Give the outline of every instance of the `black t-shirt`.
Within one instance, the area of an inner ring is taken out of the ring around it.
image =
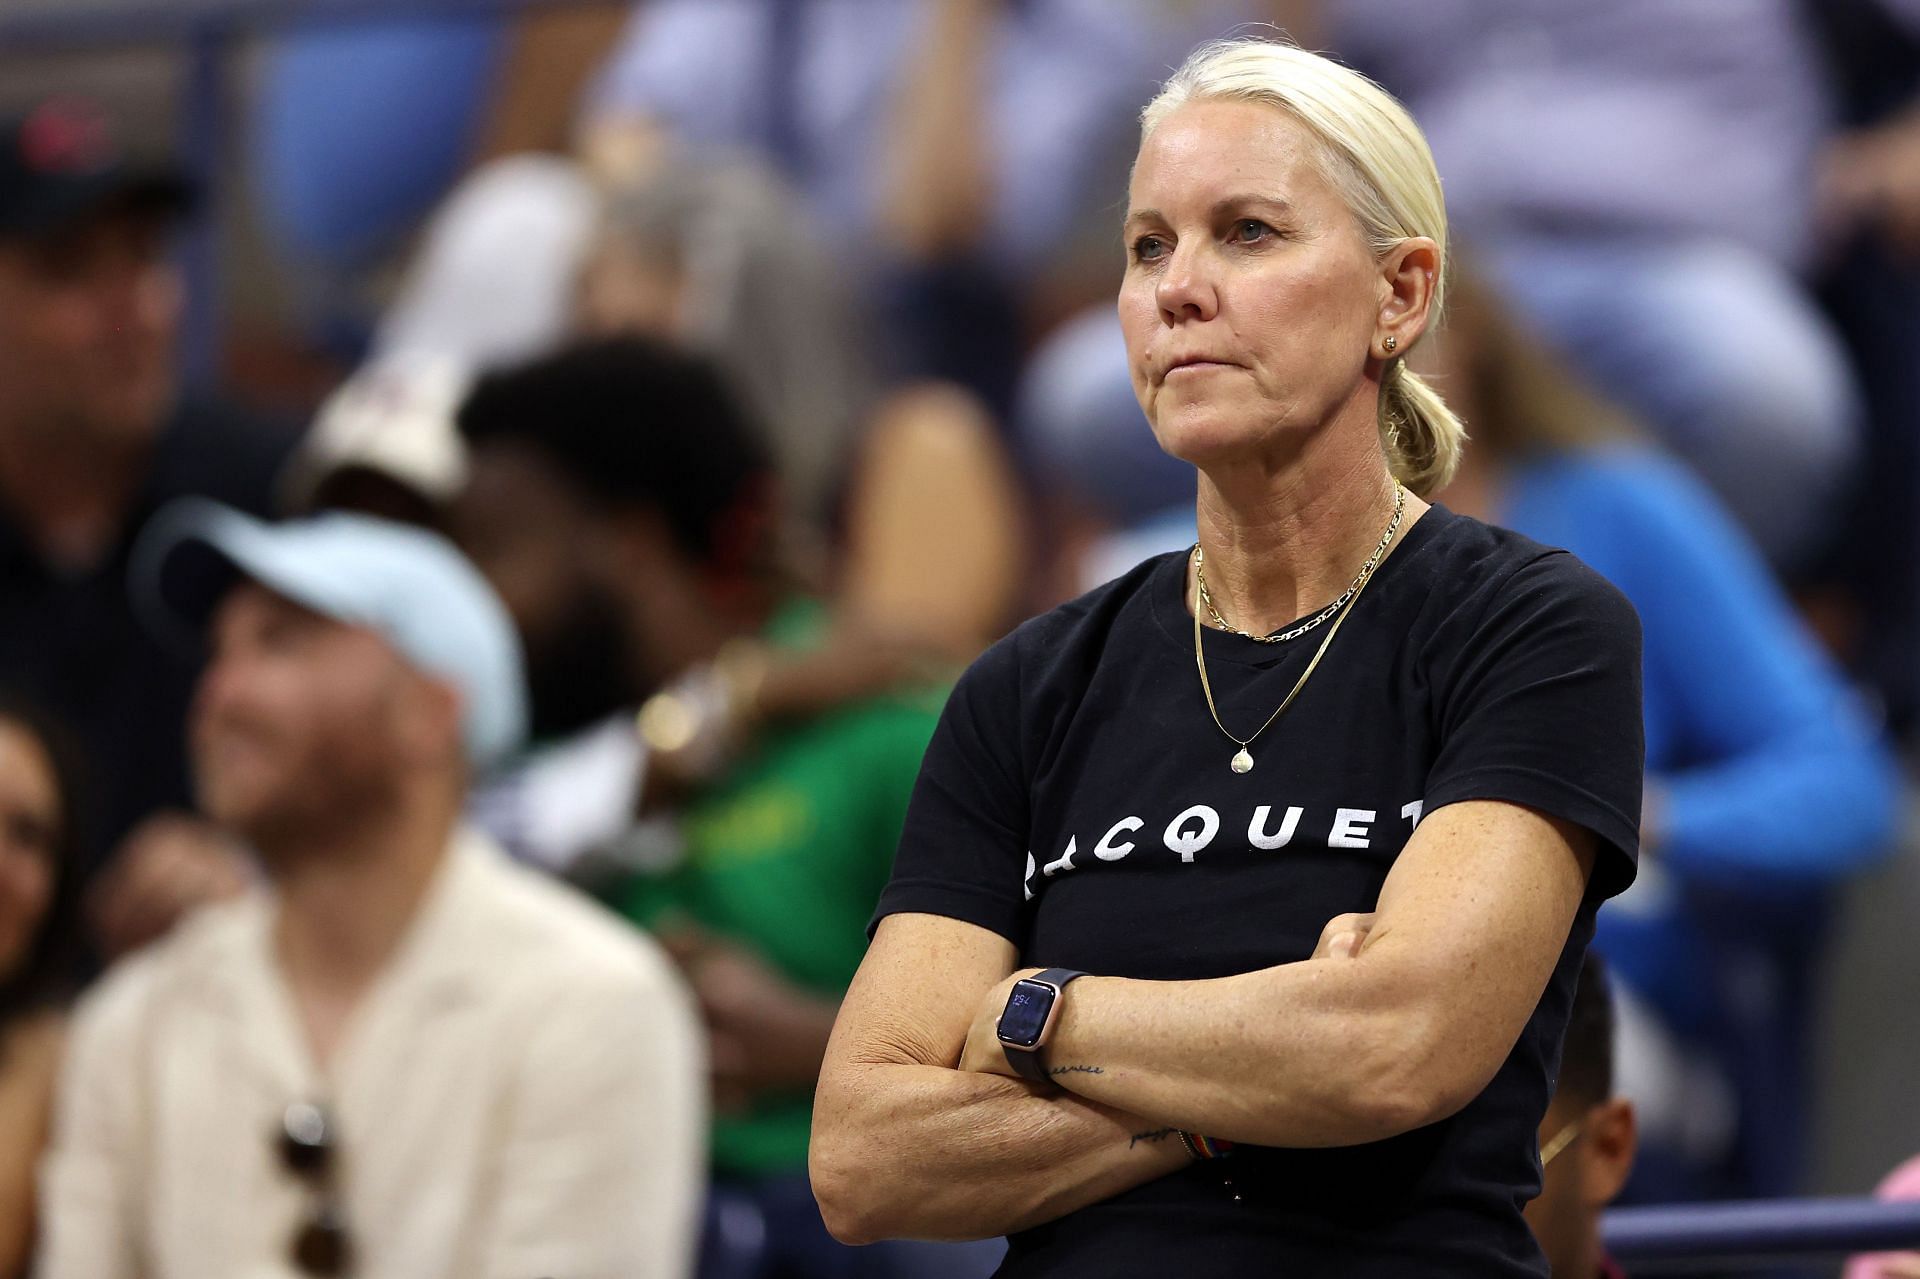
[[[30,698],[62,722],[80,749],[82,876],[91,873],[132,825],[158,809],[192,807],[185,752],[186,712],[201,663],[200,653],[177,651],[165,644],[137,617],[126,584],[129,549],[152,514],[176,497],[202,494],[260,516],[270,513],[276,476],[296,438],[278,423],[256,419],[214,400],[183,399],[156,442],[152,464],[116,545],[98,563],[83,571],[65,571],[44,562],[3,504],[0,510],[0,684]]]
[[[1239,1148],[1226,1164],[1199,1164],[1015,1237],[1001,1275],[1115,1279],[1183,1273],[1411,1279],[1416,1276],[1545,1276],[1548,1268],[1520,1213],[1539,1186],[1535,1133],[1548,1104],[1577,973],[1599,902],[1633,879],[1643,761],[1638,618],[1620,593],[1572,556],[1434,506],[1380,568],[1295,704],[1252,747],[1254,769],[1232,773],[1233,746],[1209,719],[1195,669],[1183,554],[1161,556],[1082,598],[1025,624],[986,653],[959,681],[925,757],[891,881],[875,916],[917,911],[973,922],[1015,942],[1023,963],[1150,980],[1213,979],[1307,958],[1330,916],[1373,909],[1389,868],[1423,814],[1472,798],[1510,801],[1588,827],[1601,844],[1588,896],[1544,997],[1491,1085],[1455,1117],[1384,1142],[1336,1149]],[[1324,633],[1271,647],[1209,629],[1204,639],[1219,714],[1231,730],[1250,733],[1290,690]]]

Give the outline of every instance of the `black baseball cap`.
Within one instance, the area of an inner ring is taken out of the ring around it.
[[[82,98],[58,97],[46,100],[26,113],[0,119],[0,237],[28,237],[62,229],[108,209],[146,210],[163,216],[184,214],[195,203],[196,189],[182,171],[166,165],[140,166],[130,161],[121,149],[104,110]]]

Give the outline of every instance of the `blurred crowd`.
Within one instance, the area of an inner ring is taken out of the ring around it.
[[[1137,405],[1112,305],[1138,107],[1194,44],[1267,22],[1372,74],[1411,106],[1433,143],[1463,253],[1448,327],[1419,356],[1475,440],[1445,505],[1573,550],[1627,593],[1644,621],[1648,790],[1640,879],[1598,922],[1614,991],[1547,1129],[1592,1124],[1585,1187],[1548,1193],[1565,1230],[1620,1189],[1640,1202],[1794,1194],[1808,1178],[1818,978],[1839,890],[1898,848],[1904,748],[1920,728],[1920,318],[1920,4],[1901,0],[643,0],[629,10],[285,28],[256,59],[234,172],[291,300],[269,340],[338,383],[311,406],[241,377],[183,378],[181,232],[236,196],[122,149],[110,115],[77,94],[1,104],[0,171],[0,1278],[247,1274],[967,1277],[991,1271],[997,1244],[837,1245],[823,1228],[805,1179],[811,1091],[948,684],[1013,623],[1194,537],[1192,471],[1159,453]]]

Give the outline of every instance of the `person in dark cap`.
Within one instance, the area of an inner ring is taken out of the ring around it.
[[[97,795],[92,837],[79,854],[80,873],[88,880],[113,855],[116,869],[94,891],[94,914],[109,952],[136,943],[173,918],[165,906],[181,879],[232,881],[236,864],[190,812],[182,730],[196,659],[166,650],[132,620],[124,584],[126,550],[149,514],[172,497],[203,494],[256,513],[267,511],[291,437],[181,387],[174,359],[184,285],[168,253],[169,234],[193,205],[195,191],[177,170],[138,166],[121,151],[105,114],[85,100],[56,97],[0,124],[0,617],[0,679],[29,689],[74,730]]]

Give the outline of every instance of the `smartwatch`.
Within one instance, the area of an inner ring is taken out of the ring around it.
[[[1041,1054],[1056,1024],[1064,988],[1085,973],[1061,968],[1052,968],[1015,982],[997,1025],[997,1035],[1009,1064],[1020,1076],[1034,1082],[1050,1082]]]

